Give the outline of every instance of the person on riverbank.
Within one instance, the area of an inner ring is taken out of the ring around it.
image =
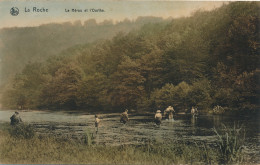
[[[101,119],[98,118],[98,115],[95,115],[95,123],[96,133],[97,135],[98,131],[99,124],[101,120]]]
[[[128,110],[126,109],[121,115],[120,122],[123,122],[125,125],[128,120],[129,120],[128,115]]]
[[[19,112],[16,111],[10,118],[11,122],[9,123],[14,126],[15,125],[20,124],[22,121],[21,117],[19,116]]]
[[[166,119],[171,120],[173,120],[173,115],[175,111],[173,107],[172,106],[168,106],[164,112],[164,117],[165,115]]]
[[[162,116],[161,111],[159,110],[157,110],[155,116],[155,124],[159,126],[161,124]]]

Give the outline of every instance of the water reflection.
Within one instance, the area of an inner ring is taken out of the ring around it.
[[[195,135],[196,135],[196,123],[197,117],[193,115],[191,117],[191,126],[192,134]]]
[[[223,120],[222,116],[218,115],[214,115],[213,117],[212,115],[213,121],[213,125],[216,127],[220,127],[222,123],[223,124],[221,121]]]

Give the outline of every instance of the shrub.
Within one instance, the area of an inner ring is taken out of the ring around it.
[[[151,93],[151,102],[154,102],[156,107],[160,109],[164,109],[170,105],[174,107],[175,109],[179,110],[184,109],[189,107],[188,102],[190,96],[189,95],[190,89],[191,91],[191,86],[185,82],[182,82],[175,86],[172,84],[166,84],[160,89],[158,89]]]
[[[30,125],[24,124],[20,124],[9,128],[9,132],[11,136],[18,138],[22,138],[29,139],[34,137],[35,136],[35,132],[34,128]]]

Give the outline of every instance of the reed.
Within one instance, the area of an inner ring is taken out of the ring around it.
[[[216,134],[218,138],[218,140],[216,141],[218,148],[219,146],[220,159],[220,163],[224,164],[231,163],[238,163],[243,161],[243,154],[242,152],[245,140],[245,129],[243,129],[243,126],[240,126],[234,123],[234,126],[232,127],[228,127],[223,124],[222,123],[222,128],[217,130],[216,128],[213,129]]]
[[[92,133],[88,130],[86,130],[84,138],[84,144],[88,145],[89,146],[93,145],[94,141],[94,138],[93,133]]]

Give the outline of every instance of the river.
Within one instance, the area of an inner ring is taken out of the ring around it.
[[[87,133],[94,136],[97,143],[107,145],[138,144],[143,144],[149,141],[155,141],[164,142],[177,140],[188,141],[194,143],[206,143],[210,145],[214,145],[216,141],[217,137],[213,130],[214,127],[219,129],[222,124],[229,126],[234,126],[235,123],[244,127],[246,131],[246,141],[245,152],[255,157],[257,162],[259,162],[260,155],[259,151],[260,147],[260,127],[259,116],[244,116],[240,117],[208,115],[201,115],[197,117],[191,117],[190,115],[180,114],[175,115],[173,121],[163,120],[160,127],[155,126],[153,119],[154,114],[138,114],[140,115],[129,114],[129,122],[125,125],[119,122],[120,115],[119,113],[99,114],[101,121],[97,136],[95,133],[94,120],[94,115],[86,112],[50,111],[21,111],[20,115],[24,122],[33,125],[39,134],[52,134],[54,135],[82,140]],[[0,110],[0,122],[10,122],[10,116],[15,112],[11,110]]]

